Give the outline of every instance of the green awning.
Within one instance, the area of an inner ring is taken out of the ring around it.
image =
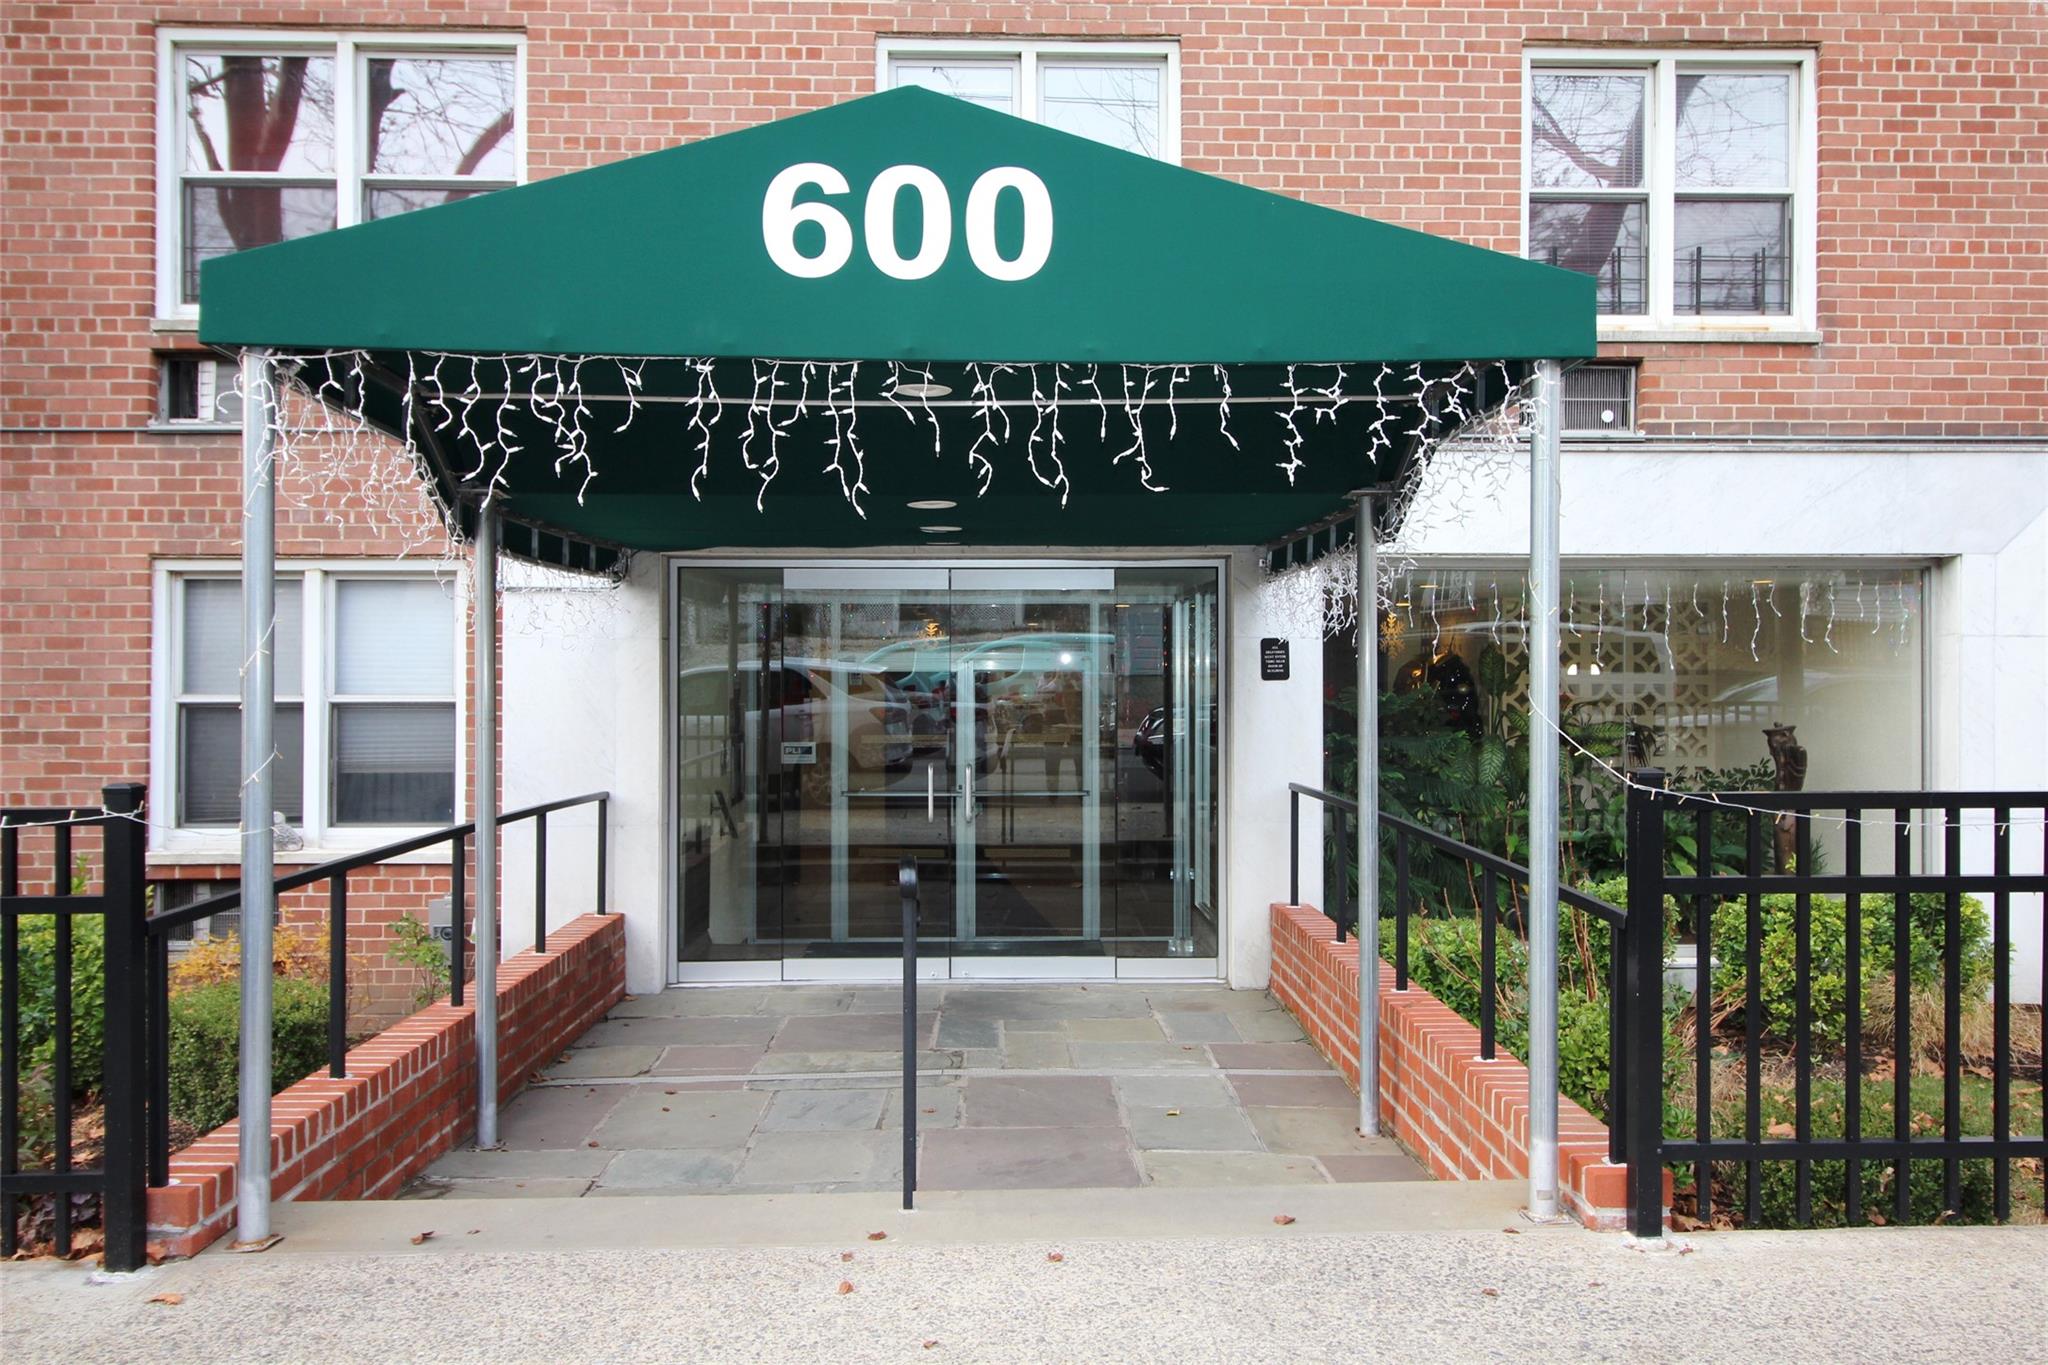
[[[909,88],[461,202],[212,260],[202,268],[202,340],[299,356],[311,381],[336,376],[373,425],[418,436],[445,505],[462,503],[482,465],[499,474],[511,550],[562,559],[571,541],[618,548],[918,543],[932,515],[905,508],[913,500],[958,501],[948,538],[979,544],[1152,545],[1267,542],[1338,509],[1346,493],[1397,478],[1415,425],[1367,402],[1304,410],[1291,397],[1347,368],[1345,394],[1425,395],[1470,362],[1489,362],[1497,399],[1533,360],[1594,355],[1594,281],[1571,273],[1246,187]],[[553,420],[503,408],[485,437],[424,396],[511,392],[525,405],[568,371],[593,411],[581,457],[564,462]],[[802,366],[776,369],[778,475],[763,493],[760,476],[762,360],[818,361],[808,382],[843,386],[844,413],[797,403]],[[848,413],[862,426],[865,517],[853,512],[842,472],[826,469]],[[1032,472],[1047,439],[1032,384],[1060,392],[1062,485]],[[1178,401],[1126,409],[1127,365],[1188,367],[1140,372]],[[1008,417],[1004,439],[970,454],[990,415],[968,399],[992,383]],[[950,403],[891,402],[908,376],[952,390]],[[720,397],[715,409],[693,403],[708,379]],[[1151,474],[1127,450],[1142,431]],[[1224,384],[1235,398],[1229,423],[1217,417]]]

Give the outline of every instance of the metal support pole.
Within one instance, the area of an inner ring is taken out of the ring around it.
[[[1529,1027],[1529,1213],[1540,1220],[1558,1215],[1558,965],[1559,761],[1557,719],[1559,695],[1560,459],[1561,369],[1557,360],[1537,362],[1539,402],[1531,447],[1528,636],[1530,724],[1528,777],[1530,896],[1527,916]]]
[[[240,834],[241,934],[238,1100],[237,1241],[258,1244],[270,1237],[273,932],[275,907],[273,840],[274,688],[273,643],[275,608],[274,364],[266,351],[248,350],[240,359],[243,392],[242,625]]]
[[[476,966],[474,987],[478,1085],[477,1146],[484,1150],[498,1146],[498,1008],[496,978],[499,940],[497,882],[498,841],[496,775],[496,580],[498,537],[498,509],[487,503],[479,510],[474,546],[472,633],[473,639],[473,802],[476,844],[475,926]]]
[[[1380,1133],[1379,1056],[1380,1022],[1379,973],[1379,799],[1377,639],[1377,566],[1373,495],[1364,493],[1357,498],[1355,543],[1358,581],[1357,718],[1358,823],[1357,858],[1358,896],[1355,934],[1359,948],[1360,976],[1359,1027],[1360,1134],[1370,1137]]]

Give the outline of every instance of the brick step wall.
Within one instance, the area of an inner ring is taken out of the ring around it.
[[[386,1198],[474,1132],[476,1097],[474,1005],[454,1006],[443,999],[350,1050],[344,1079],[331,1079],[323,1069],[279,1093],[273,1100],[271,1143],[274,1197],[277,1201]],[[533,1073],[604,1016],[624,993],[625,918],[618,915],[583,915],[548,935],[545,955],[528,951],[506,959],[498,968],[500,1102],[511,1099]],[[231,1121],[171,1157],[169,1185],[147,1191],[151,1257],[192,1256],[230,1230],[234,1219],[239,1123]]]
[[[1384,1126],[1440,1180],[1526,1179],[1530,1075],[1522,1062],[1501,1052],[1493,1061],[1481,1060],[1479,1030],[1420,986],[1397,992],[1393,966],[1377,964],[1381,1012],[1380,1093]],[[1271,908],[1272,946],[1271,994],[1295,1014],[1311,1041],[1342,1072],[1355,1091],[1358,1085],[1359,948],[1355,940],[1339,944],[1334,924],[1316,908],[1275,903]],[[1559,1095],[1559,1175],[1562,1206],[1587,1227],[1617,1231],[1626,1225],[1626,1165],[1607,1161],[1609,1129],[1576,1102]],[[1666,1174],[1664,1202],[1670,1206],[1670,1178]]]

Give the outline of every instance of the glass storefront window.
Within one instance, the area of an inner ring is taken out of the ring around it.
[[[1599,769],[1663,768],[1674,786],[1728,790],[1769,790],[1804,759],[1798,786],[1806,790],[1917,789],[1924,785],[1922,571],[1909,566],[1813,567],[1751,563],[1648,568],[1566,567],[1560,590],[1562,664],[1558,714],[1566,736],[1567,772],[1576,759],[1594,805],[1620,787]],[[1522,569],[1424,564],[1398,574],[1377,630],[1384,690],[1425,699],[1418,713],[1439,728],[1513,740],[1529,711],[1524,584]],[[1821,829],[1822,856],[1839,853],[1839,829]],[[1402,761],[1382,751],[1389,768]]]

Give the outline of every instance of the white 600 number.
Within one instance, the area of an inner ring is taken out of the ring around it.
[[[884,275],[903,280],[924,279],[942,268],[952,248],[953,216],[948,190],[933,170],[917,165],[897,165],[880,172],[868,187],[862,217],[862,233],[869,258]],[[998,281],[1020,281],[1035,275],[1047,261],[1053,240],[1053,213],[1049,193],[1039,176],[1019,166],[1001,166],[983,172],[970,189],[964,215],[964,235],[970,257],[979,272]],[[830,277],[850,260],[854,244],[854,230],[845,214],[826,201],[795,202],[798,191],[814,186],[830,197],[851,193],[845,175],[828,164],[809,162],[788,166],[770,181],[762,206],[763,241],[771,259],[783,272],[802,278]],[[998,203],[1005,190],[1015,191],[1022,205],[1022,240],[1016,256],[1004,257],[997,247],[995,222]],[[905,257],[897,249],[894,227],[898,199],[908,191],[920,202],[922,228],[915,254]],[[797,250],[796,231],[804,223],[815,223],[823,235],[823,247],[811,256]]]

